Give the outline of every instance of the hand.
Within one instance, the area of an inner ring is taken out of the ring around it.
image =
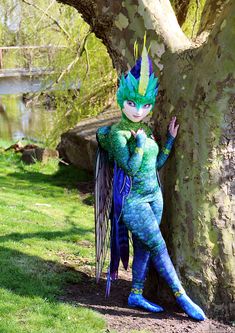
[[[143,129],[138,129],[138,131],[136,132],[133,130],[131,130],[132,135],[136,138],[137,144],[138,147],[143,146],[145,143],[147,136]]]
[[[172,117],[172,118],[169,124],[168,129],[169,133],[175,138],[177,135],[178,130],[179,126],[179,124],[176,125],[176,116]]]

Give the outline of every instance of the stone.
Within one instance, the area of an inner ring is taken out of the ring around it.
[[[51,149],[47,148],[39,148],[39,147],[35,149],[36,157],[37,160],[43,162],[43,163],[47,163],[49,159],[58,159],[59,157],[59,152],[56,150]]]
[[[35,149],[25,149],[24,151],[23,149],[22,156],[22,161],[26,164],[32,164],[36,162],[36,156]]]
[[[32,164],[38,161],[45,163],[47,163],[49,159],[57,159],[59,158],[59,154],[58,151],[47,148],[43,148],[37,147],[38,148],[24,149],[22,152],[22,161],[27,164]]]
[[[61,159],[78,167],[84,169],[88,171],[94,171],[94,166],[97,147],[96,132],[99,127],[105,126],[109,126],[119,121],[121,116],[121,112],[115,107],[110,107],[109,109],[101,113],[96,117],[87,119],[82,121],[74,128],[62,134],[60,142],[56,149],[59,151],[59,155]]]

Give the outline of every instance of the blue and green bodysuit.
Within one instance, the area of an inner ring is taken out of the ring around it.
[[[170,153],[175,138],[168,132],[166,142],[163,148],[159,151],[159,147],[153,136],[150,128],[141,121],[138,121],[138,110],[154,105],[158,89],[158,83],[153,73],[151,61],[145,51],[132,69],[126,76],[122,75],[117,93],[117,100],[123,112],[120,122],[110,127],[102,127],[97,132],[97,138],[101,147],[108,152],[110,160],[114,161],[113,198],[113,215],[110,274],[112,278],[115,278],[120,257],[126,267],[128,263],[128,248],[125,242],[127,235],[127,230],[131,231],[133,241],[134,255],[132,269],[132,287],[127,303],[131,307],[140,307],[152,312],[164,311],[161,307],[145,299],[142,294],[150,259],[158,273],[163,277],[174,294],[177,302],[189,316],[197,320],[204,320],[205,316],[202,310],[186,295],[169,256],[166,245],[160,230],[160,226],[163,209],[163,197],[158,178],[158,171],[165,163]],[[135,105],[136,120],[123,109],[127,100],[130,106]]]

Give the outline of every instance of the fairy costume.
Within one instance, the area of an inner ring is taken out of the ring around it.
[[[96,179],[96,215],[96,242],[98,270],[98,279],[100,274],[100,263],[104,254],[104,244],[107,240],[108,219],[111,219],[111,260],[109,270],[107,288],[108,295],[111,281],[116,278],[120,258],[127,269],[129,256],[128,229],[132,234],[134,253],[132,272],[132,288],[127,303],[131,307],[140,307],[152,312],[164,311],[161,307],[148,301],[142,295],[150,259],[157,271],[165,280],[174,293],[177,302],[186,313],[191,317],[198,320],[204,320],[205,316],[202,310],[186,295],[169,256],[166,245],[161,233],[159,226],[161,222],[163,207],[163,198],[158,176],[158,171],[165,163],[170,153],[175,138],[168,132],[166,144],[160,152],[157,143],[154,139],[151,129],[141,121],[139,113],[147,114],[154,106],[158,89],[158,80],[154,76],[151,61],[147,54],[145,46],[141,57],[126,76],[122,75],[117,93],[117,101],[123,112],[120,122],[110,127],[101,127],[97,132],[97,139],[101,152],[97,160]],[[101,169],[105,180],[101,185],[99,173]],[[102,205],[100,195],[103,199],[110,198],[110,192],[113,196]],[[108,170],[104,171],[104,165],[109,165]],[[110,216],[106,213],[110,209]]]

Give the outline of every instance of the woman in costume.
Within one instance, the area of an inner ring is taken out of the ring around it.
[[[111,238],[111,259],[108,277],[107,293],[109,293],[111,280],[117,279],[117,271],[120,258],[127,269],[129,252],[128,243],[128,229],[132,234],[134,253],[132,269],[132,288],[127,303],[131,307],[138,307],[153,312],[162,312],[163,308],[145,299],[142,294],[150,259],[160,276],[164,278],[176,298],[177,302],[188,316],[197,320],[202,320],[206,318],[202,309],[191,300],[187,295],[181,284],[168,253],[167,248],[159,227],[161,222],[163,207],[163,198],[158,179],[158,171],[165,163],[169,155],[180,125],[176,125],[176,117],[172,118],[168,129],[167,140],[163,149],[159,153],[159,147],[153,137],[151,129],[141,121],[153,110],[158,90],[158,79],[154,77],[151,61],[144,45],[141,57],[127,75],[122,74],[117,94],[117,100],[122,112],[121,121],[110,127],[103,127],[97,130],[97,138],[99,145],[104,151],[108,152],[109,160],[114,162],[112,185]],[[100,243],[106,238],[98,236],[96,244],[100,249]],[[108,184],[99,189],[104,194]],[[96,217],[100,214],[98,205],[96,205]],[[100,250],[97,258],[99,262],[102,250]],[[96,233],[101,232],[96,227]]]

